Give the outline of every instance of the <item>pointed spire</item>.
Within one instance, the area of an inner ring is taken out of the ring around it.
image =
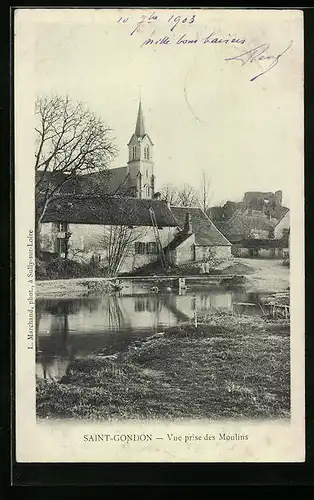
[[[135,135],[138,137],[145,137],[143,136],[147,133],[145,131],[144,120],[141,103],[141,99],[140,98],[139,104],[138,113],[135,131]]]

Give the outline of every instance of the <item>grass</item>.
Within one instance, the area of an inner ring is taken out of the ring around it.
[[[234,418],[252,419],[289,417],[290,407],[290,327],[287,321],[267,321],[263,318],[225,316],[215,316],[205,324],[195,327],[189,324],[169,329],[162,335],[153,336],[145,341],[138,341],[131,344],[126,352],[110,358],[100,352],[86,358],[74,360],[69,366],[67,374],[60,383],[46,383],[40,380],[37,384],[37,416],[43,418],[90,419],[96,420],[113,419],[142,419],[207,418],[211,419]]]

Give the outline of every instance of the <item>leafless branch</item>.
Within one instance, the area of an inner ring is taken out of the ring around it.
[[[105,125],[102,120],[87,108],[83,102],[73,103],[68,96],[52,96],[50,97],[39,97],[36,101],[35,109],[37,118],[36,133],[36,148],[35,159],[36,181],[36,195],[40,195],[43,201],[38,217],[41,221],[47,207],[55,195],[66,182],[78,175],[104,170],[117,152],[111,136],[112,129]]]

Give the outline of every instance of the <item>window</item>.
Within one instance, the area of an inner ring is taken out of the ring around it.
[[[145,311],[145,303],[144,298],[140,297],[135,297],[135,301],[134,306],[135,312],[141,312]]]
[[[141,242],[136,242],[135,245],[135,253],[138,254],[145,255],[143,254],[152,255],[156,255],[157,253],[157,246],[156,242],[147,242],[149,243]]]
[[[68,224],[65,222],[56,222],[58,223],[54,223],[54,230],[57,232],[66,232],[68,229]]]
[[[136,159],[136,146],[133,146],[132,149],[132,158],[133,160]]]
[[[135,253],[138,254],[145,254],[145,243],[140,242],[136,242],[135,245]]]
[[[149,151],[149,146],[145,146],[144,149],[144,159],[150,160],[149,159],[150,156]]]
[[[61,254],[66,252],[66,243],[64,238],[58,238],[57,241],[57,252]]]
[[[146,253],[149,254],[157,254],[157,247],[156,242],[150,242],[146,244]]]

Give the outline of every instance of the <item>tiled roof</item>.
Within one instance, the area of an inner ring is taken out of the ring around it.
[[[220,228],[223,233],[227,237],[231,239],[236,236],[248,237],[252,230],[268,231],[275,226],[275,222],[272,220],[271,222],[266,216],[249,215],[245,214],[238,210],[230,219],[225,222],[221,221]]]
[[[123,167],[120,167],[101,172],[97,172],[86,175],[83,184],[82,188],[82,193],[86,193],[91,192],[92,189],[97,190],[97,194],[102,194],[119,195],[126,194],[130,188],[130,179],[128,175],[127,166]]]
[[[289,209],[285,207],[280,207],[283,209],[280,217],[279,217],[277,222],[276,225],[277,226],[286,215],[289,211]],[[290,215],[291,214],[288,214],[288,218]]]
[[[192,235],[187,233],[181,232],[179,232],[175,237],[164,249],[166,251],[172,251],[176,249],[178,247]]]
[[[220,232],[213,223],[200,208],[184,207],[171,207],[171,211],[178,222],[179,227],[183,229],[187,212],[191,217],[192,230],[195,235],[195,244],[202,246],[227,246],[231,244]]]
[[[282,239],[246,239],[242,241],[242,246],[245,248],[281,248],[285,247],[285,241]]]
[[[116,225],[145,226],[152,226],[149,211],[151,206],[154,210],[158,226],[170,226],[175,227],[178,225],[172,213],[164,201],[152,199],[140,199],[129,197],[109,196],[99,197],[67,196],[63,195],[55,198],[49,205],[43,218],[43,222],[64,222],[82,224]]]
[[[83,195],[94,194],[100,195],[104,194],[113,195],[133,195],[132,191],[136,186],[132,185],[131,180],[128,175],[127,168],[126,166],[83,175],[79,175],[73,176],[60,187],[59,193],[62,194]],[[60,184],[64,178],[64,174],[60,173],[57,178],[55,172],[52,177],[50,172],[46,172],[45,177],[48,181],[50,176],[58,184]],[[39,172],[36,173],[36,181],[39,180],[42,174]]]

